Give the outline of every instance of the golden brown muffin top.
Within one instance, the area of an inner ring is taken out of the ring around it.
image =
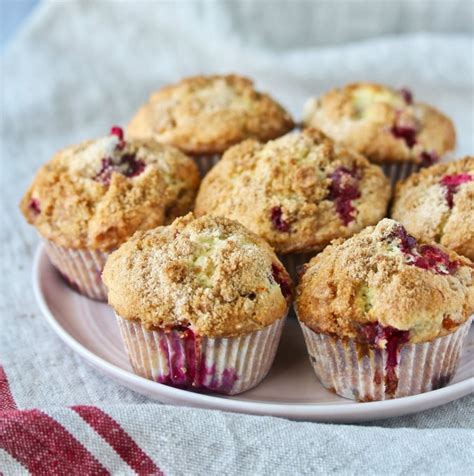
[[[397,186],[392,214],[394,218],[402,223],[406,227],[408,232],[425,241],[435,241],[465,256],[474,262],[474,157],[470,156],[460,160],[436,165],[411,176]]]
[[[297,288],[296,308],[299,319],[315,332],[328,333],[362,342],[372,334],[381,336],[388,335],[393,331],[408,331],[407,340],[412,343],[425,342],[450,333],[466,321],[474,309],[474,271],[472,263],[466,258],[444,248],[416,241],[401,225],[391,219],[384,219],[376,227],[369,227],[346,241],[337,240],[309,262]],[[379,344],[383,347],[384,343],[382,338]]]
[[[140,232],[109,256],[103,274],[103,279],[108,289],[109,303],[122,318],[139,321],[149,329],[166,329],[178,326],[190,327],[196,334],[214,337],[242,335],[262,329],[285,316],[291,295],[291,283],[288,275],[268,244],[236,222],[222,218],[207,217],[196,218],[191,214],[176,220],[172,225],[145,232]]]
[[[249,140],[229,149],[218,164],[205,177],[197,197],[195,211],[196,215],[213,214],[237,220],[266,240],[280,253],[309,252],[320,250],[336,237],[348,237],[368,225],[376,223],[384,216],[391,191],[388,181],[378,166],[371,164],[361,155],[335,143],[319,131],[310,129],[300,132],[294,132],[264,144]]]
[[[103,251],[109,251],[116,248],[137,230],[146,230],[172,221],[175,217],[187,213],[192,207],[200,179],[197,168],[193,161],[175,148],[159,144],[152,140],[124,140],[122,130],[115,126],[109,136],[66,148],[59,152],[39,170],[34,180],[21,201],[20,208],[28,222],[33,225],[43,237],[61,246],[72,248],[85,248]]]
[[[143,138],[153,138],[160,142],[171,144],[190,154],[212,154],[221,153],[234,144],[249,138],[265,141],[275,138],[291,130],[294,126],[292,118],[281,106],[268,95],[256,91],[250,79],[235,75],[214,75],[190,77],[163,88],[153,94],[145,105],[141,107],[129,125],[128,132],[132,137]]]
[[[455,148],[455,131],[451,120],[433,107],[414,101],[412,93],[408,89],[397,90],[378,84],[362,82],[347,85],[339,89],[333,89],[321,97],[308,100],[304,109],[304,125],[317,127],[334,139],[351,147],[363,154],[370,160],[379,163],[389,161],[418,163],[424,165],[430,165],[436,162],[445,154]]]

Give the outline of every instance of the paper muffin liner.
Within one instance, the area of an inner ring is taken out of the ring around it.
[[[191,156],[194,161],[198,167],[201,177],[204,177],[215,164],[221,159],[222,155],[220,154],[202,154],[200,155],[195,155]]]
[[[313,253],[287,254],[288,255],[278,255],[279,260],[280,260],[289,274],[294,284],[298,282],[298,277],[299,271],[303,265],[309,262],[316,254],[315,252]]]
[[[93,250],[68,248],[59,246],[48,240],[44,240],[46,252],[51,262],[70,286],[78,292],[90,298],[100,301],[107,301],[107,291],[102,281],[101,274],[108,256],[108,253]]]
[[[387,162],[380,165],[386,176],[390,179],[390,183],[393,188],[399,180],[403,180],[412,174],[420,170],[420,164],[412,162]]]
[[[342,339],[326,334],[316,333],[300,321],[312,367],[323,386],[343,397],[360,401],[384,400],[419,394],[446,386],[452,378],[457,366],[462,348],[469,331],[471,319],[467,321],[454,332],[426,343],[404,344],[398,354],[398,365],[387,370],[387,351],[359,344],[349,339]]]
[[[190,329],[164,331],[148,330],[139,323],[122,318],[116,314],[121,335],[132,366],[136,374],[151,380],[171,386],[204,390],[230,395],[241,393],[257,385],[267,374],[274,360],[285,319],[281,319],[261,330],[240,337],[222,338],[212,338],[196,336]]]

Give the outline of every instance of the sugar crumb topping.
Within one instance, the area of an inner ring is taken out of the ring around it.
[[[349,146],[362,153],[374,162],[383,163],[387,161],[406,162],[414,162],[425,166],[433,164],[449,151],[453,150],[455,143],[455,133],[453,124],[446,116],[431,106],[415,101],[411,92],[406,89],[396,90],[387,86],[371,83],[355,83],[330,91],[319,98],[310,98],[304,106],[304,125],[319,128],[332,138]]]
[[[170,222],[177,216],[185,214],[191,209],[200,180],[197,168],[192,160],[174,148],[162,145],[150,140],[129,140],[112,133],[105,137],[66,148],[56,154],[51,161],[41,167],[21,202],[20,207],[26,219],[35,226],[41,235],[61,246],[72,248],[87,248],[108,251],[117,247],[137,230],[147,229]]]
[[[264,241],[237,223],[223,218],[205,217],[195,219],[192,214],[176,220],[172,225],[137,234],[110,256],[104,269],[103,278],[109,292],[109,302],[119,315],[125,318],[139,320],[147,327],[164,329],[175,326],[188,326],[199,335],[216,336],[240,335],[261,329],[283,317],[287,310],[290,296],[285,295],[285,285],[291,290],[291,283],[288,275],[272,250]]]
[[[293,128],[293,120],[283,107],[268,95],[255,90],[253,82],[247,78],[235,75],[212,75],[191,77],[163,88],[152,95],[146,104],[141,107],[129,125],[128,132],[132,137],[145,138],[152,137],[161,142],[171,144],[191,154],[217,154],[222,153],[231,146],[249,138],[265,141],[282,135]]]
[[[336,334],[340,337],[359,338],[361,329],[368,323],[376,323],[382,326],[409,332],[409,342],[426,342],[452,331],[465,321],[474,310],[474,270],[471,261],[437,245],[420,242],[406,232],[402,225],[390,219],[384,219],[376,227],[369,227],[346,241],[337,241],[311,260],[297,288],[296,308],[300,320],[317,332]],[[449,320],[453,325],[448,328],[443,324]]]
[[[280,253],[318,251],[336,237],[348,237],[370,224],[374,224],[384,216],[390,193],[388,182],[379,167],[371,164],[362,156],[336,144],[318,130],[309,129],[301,132],[294,132],[264,144],[253,141],[246,141],[230,149],[223,158],[205,177],[197,197],[195,211],[196,215],[215,214],[237,220],[264,238]]]

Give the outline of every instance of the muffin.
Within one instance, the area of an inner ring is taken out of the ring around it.
[[[222,218],[205,217],[197,218],[190,214],[177,220],[171,225],[144,232],[138,232],[108,258],[102,277],[108,289],[109,303],[115,310],[122,337],[133,368],[138,375],[167,385],[205,390],[226,394],[240,393],[258,384],[269,371],[275,355],[291,296],[291,281],[269,245],[236,222]]]
[[[437,242],[465,256],[474,262],[474,157],[470,156],[458,161],[436,165],[411,176],[405,181],[397,186],[392,212],[393,218],[401,222],[406,228],[408,232],[423,240]]]
[[[97,300],[106,300],[106,292],[100,276],[108,254],[118,247],[138,230],[147,230],[173,221],[176,217],[187,213],[192,209],[196,192],[199,185],[199,173],[193,161],[175,148],[162,145],[152,140],[124,140],[122,129],[114,127],[108,136],[63,149],[41,168],[21,201],[20,208],[27,221],[34,226],[44,241],[46,250],[52,263],[71,286],[82,294]]]
[[[170,85],[152,94],[147,103],[141,107],[132,120],[128,128],[129,136],[137,138],[153,138],[160,142],[173,145],[194,158],[203,175],[219,160],[223,152],[233,145],[250,138],[265,141],[281,136],[293,128],[293,121],[289,114],[275,101],[268,95],[256,91],[250,79],[236,75],[188,77],[176,84]]]
[[[237,220],[267,241],[281,255],[285,265],[294,278],[297,267],[336,238],[347,238],[370,224],[376,224],[385,214],[390,194],[388,181],[379,167],[370,163],[361,155],[335,143],[318,130],[309,129],[299,132],[293,132],[273,141],[263,144],[251,140],[245,141],[227,151],[221,160],[203,180],[196,200],[195,215],[214,214]]]
[[[393,186],[397,180],[406,177],[423,166],[432,165],[455,147],[455,131],[452,121],[433,107],[414,101],[412,93],[406,89],[396,90],[386,86],[366,82],[350,84],[330,91],[318,99],[314,98],[307,101],[304,110],[304,125],[319,128],[335,140],[341,142],[363,154],[371,161],[381,165],[385,172],[390,178]]]
[[[296,308],[314,371],[324,386],[344,397],[361,401],[381,400],[418,394],[445,386],[452,379],[470,324],[470,316],[474,309],[473,265],[468,259],[444,248],[418,241],[407,233],[403,226],[390,219],[384,219],[374,227],[369,227],[346,241],[338,240],[312,259],[304,272],[297,290]]]

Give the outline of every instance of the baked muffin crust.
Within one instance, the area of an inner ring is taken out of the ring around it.
[[[433,107],[413,100],[413,94],[405,89],[398,91],[389,87],[373,83],[361,82],[347,85],[339,89],[333,89],[321,97],[308,100],[304,108],[304,125],[319,128],[333,139],[353,148],[364,155],[370,160],[377,163],[392,162],[412,162],[424,165],[430,165],[436,162],[445,154],[455,148],[455,131],[451,120]]]
[[[311,252],[320,250],[334,238],[350,236],[370,224],[375,224],[384,216],[390,195],[390,188],[387,180],[379,167],[371,164],[361,155],[336,144],[318,130],[308,129],[301,132],[294,132],[264,144],[249,140],[229,149],[218,164],[204,178],[196,200],[195,215],[213,214],[237,220],[266,240],[280,253]]]
[[[114,128],[109,136],[66,148],[56,154],[51,161],[41,167],[21,202],[20,208],[28,222],[36,227],[42,236],[60,246],[108,251],[116,248],[137,230],[144,230],[170,222],[177,216],[187,213],[192,207],[200,179],[196,166],[193,161],[175,148],[159,144],[152,140],[124,140],[121,128]]]
[[[178,219],[171,225],[144,232],[138,232],[109,257],[103,272],[103,279],[108,289],[109,304],[125,319],[138,320],[148,329],[165,329],[177,326],[189,326],[194,333],[211,337],[226,337],[245,334],[262,329],[286,315],[291,292],[290,278],[268,244],[236,222],[222,218],[204,217],[195,219],[192,213]]]
[[[197,76],[184,79],[178,83],[167,86],[152,94],[147,103],[140,108],[128,127],[128,132],[131,137],[142,138],[153,138],[160,142],[170,144],[190,154],[217,154],[223,152],[232,145],[249,138],[265,141],[275,138],[291,130],[294,125],[290,115],[275,101],[268,95],[256,91],[250,79],[236,75]]]
[[[385,328],[408,331],[408,341],[412,343],[426,342],[454,331],[460,325],[466,321],[474,309],[473,265],[468,259],[441,247],[419,243],[407,233],[401,224],[389,219],[384,219],[376,227],[369,227],[346,241],[337,240],[309,262],[297,288],[296,308],[299,319],[314,331],[336,335],[341,338],[349,338],[364,342],[364,330],[373,328],[369,324],[377,324]]]
[[[425,241],[435,241],[467,257],[472,261],[474,257],[474,157],[470,156],[460,160],[436,165],[411,176],[404,182],[397,184],[392,212],[393,218],[403,223],[409,233]]]

